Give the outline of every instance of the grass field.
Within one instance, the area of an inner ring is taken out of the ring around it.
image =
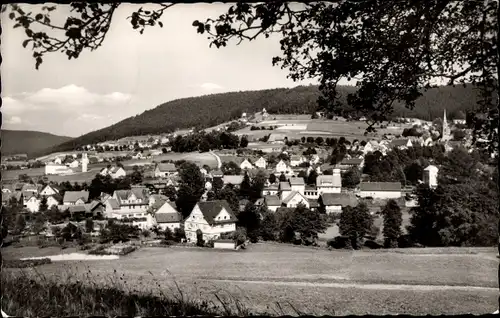
[[[58,275],[72,275],[76,278],[89,272],[98,277],[120,276],[130,289],[148,289],[170,290],[176,282],[184,294],[200,299],[214,300],[215,295],[231,294],[254,312],[273,311],[279,312],[277,303],[293,312],[292,307],[304,313],[317,315],[326,314],[346,315],[351,314],[478,314],[491,313],[497,309],[497,263],[495,248],[398,249],[390,250],[334,251],[268,243],[259,243],[241,251],[222,251],[181,248],[143,248],[129,255],[113,261],[98,261],[54,263],[38,267],[37,271],[57,279]],[[4,258],[21,256],[19,251],[13,252],[10,246],[2,250]]]
[[[364,135],[365,131],[368,126],[365,122],[354,122],[336,121],[321,119],[314,119],[316,120],[295,117],[280,117],[275,120],[270,120],[262,122],[263,126],[275,125],[294,124],[301,127],[289,126],[291,127],[282,126],[275,130],[250,130],[250,126],[235,132],[239,135],[247,135],[253,140],[264,136],[271,133],[283,133],[287,135],[288,139],[292,140],[310,136],[315,138],[320,136],[324,138],[340,137],[344,137],[349,140],[367,140],[371,138]],[[381,136],[386,133],[397,134],[401,134],[405,126],[395,128],[377,129],[378,135]],[[260,126],[258,123],[256,126]]]

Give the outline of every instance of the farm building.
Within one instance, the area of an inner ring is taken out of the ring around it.
[[[347,206],[351,206],[353,207],[357,206],[357,200],[355,195],[347,193],[326,193],[321,195],[319,200],[319,204],[323,207],[327,214],[337,214],[341,213],[343,208]]]
[[[156,165],[154,172],[154,176],[157,178],[165,178],[177,174],[177,169],[174,164],[170,163],[161,163]]]
[[[89,196],[89,192],[87,191],[67,191],[64,193],[63,204],[66,205],[82,205],[86,203],[87,203]]]
[[[279,197],[275,195],[268,195],[264,196],[264,202],[269,210],[276,212],[276,211],[281,205],[281,201]]]
[[[111,178],[115,179],[126,176],[126,171],[121,167],[116,166],[112,167],[106,167],[100,170],[100,175],[104,176],[108,175],[112,177]]]
[[[318,192],[319,196],[320,195],[324,193],[340,193],[341,191],[341,184],[342,186],[341,178],[340,169],[333,169],[333,174],[331,175],[321,175],[317,177],[316,182],[316,188]]]
[[[402,195],[402,188],[400,182],[361,182],[359,186],[359,196],[363,198],[370,197],[377,199],[391,199],[400,198]]]
[[[163,230],[167,230],[165,229],[168,228],[173,232],[177,228],[181,228],[182,216],[177,210],[174,202],[166,201],[159,207],[159,209],[155,211],[154,215],[154,219],[153,221],[157,226]]]
[[[48,175],[57,175],[73,173],[73,170],[72,170],[66,166],[61,164],[56,164],[50,163],[46,165],[45,166],[45,174]]]
[[[214,248],[217,249],[234,249],[236,248],[236,244],[233,240],[225,239],[219,239],[215,241],[214,242]]]
[[[236,223],[237,219],[226,200],[217,200],[213,201],[200,202],[196,204],[191,213],[185,221],[185,231],[188,242],[196,242],[197,236],[196,231],[201,230],[203,234],[203,239],[207,241],[219,238],[222,233],[232,232],[236,230]]]
[[[239,187],[241,184],[243,180],[244,176],[240,175],[227,175],[222,177],[224,185],[231,184],[235,186],[235,187]]]
[[[360,168],[362,167],[364,163],[364,159],[362,158],[351,158],[347,159],[344,159],[340,162],[339,167],[342,171],[345,171],[353,167]]]

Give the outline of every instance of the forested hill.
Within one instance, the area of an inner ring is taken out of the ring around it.
[[[33,131],[9,130],[5,130],[1,129],[1,152],[3,155],[22,154],[26,154],[29,156],[68,141],[72,139],[71,137],[59,136],[48,133]]]
[[[293,113],[302,114],[309,114],[316,109],[319,92],[317,86],[300,86],[290,89],[285,88],[254,91],[235,92],[180,99],[167,102],[143,113],[126,119],[111,126],[92,132],[50,149],[50,151],[63,151],[87,144],[117,139],[127,136],[163,133],[173,131],[178,128],[198,127],[203,128],[217,125],[240,117],[242,112],[253,113],[260,111],[264,108],[270,113],[283,114]],[[471,86],[458,86],[454,87],[443,87],[427,91],[417,102],[417,107],[411,111],[399,105],[396,108],[395,115],[411,116],[423,119],[432,119],[443,114],[443,108],[450,114],[456,111],[470,108],[476,104],[476,94]],[[345,86],[340,88],[344,96],[356,88]]]

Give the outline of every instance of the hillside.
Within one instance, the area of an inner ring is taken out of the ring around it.
[[[1,151],[2,155],[21,154],[26,154],[30,156],[60,144],[68,141],[72,139],[71,137],[60,136],[47,133],[34,131],[8,130],[1,130]]]
[[[227,121],[239,118],[243,112],[252,113],[265,109],[272,114],[309,114],[316,109],[319,92],[317,86],[299,86],[291,89],[284,88],[254,91],[235,92],[180,99],[167,102],[136,116],[128,118],[111,126],[89,133],[53,148],[52,152],[69,150],[79,146],[110,140],[115,140],[127,136],[153,134],[172,132],[180,128],[198,127],[203,128],[214,126]],[[442,115],[445,108],[450,115],[459,110],[471,109],[476,103],[476,94],[472,86],[460,87],[443,86],[426,92],[417,102],[415,110],[410,110],[401,105],[396,105],[394,116],[409,116],[429,120]],[[340,88],[343,97],[354,90],[354,87],[345,86]]]

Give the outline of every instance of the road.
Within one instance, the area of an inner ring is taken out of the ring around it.
[[[215,153],[211,150],[210,149],[210,153],[215,157],[217,161],[218,169],[221,169],[222,165],[222,163],[220,157]]]

